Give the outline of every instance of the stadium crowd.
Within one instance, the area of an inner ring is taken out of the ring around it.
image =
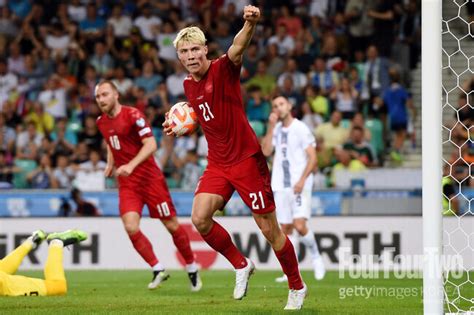
[[[419,0],[332,0],[252,1],[248,0],[152,1],[89,1],[85,0],[57,1],[2,0],[0,5],[0,183],[2,188],[73,188],[76,180],[93,185],[95,175],[99,182],[105,167],[105,145],[94,120],[101,113],[95,103],[94,87],[102,79],[112,79],[121,94],[122,103],[137,107],[145,113],[160,144],[156,157],[165,172],[170,188],[194,189],[206,162],[207,145],[201,133],[175,139],[162,135],[163,114],[176,102],[184,99],[183,81],[187,74],[178,61],[172,42],[178,30],[188,25],[198,25],[207,32],[210,59],[220,56],[227,50],[242,24],[241,13],[246,4],[260,5],[263,17],[244,58],[241,75],[244,100],[251,125],[259,137],[264,136],[273,95],[285,95],[292,102],[294,115],[307,124],[316,134],[320,180],[316,182],[319,189],[333,185],[331,173],[335,168],[353,171],[383,166],[387,156],[399,164],[402,160],[404,141],[411,132],[410,123],[416,114],[408,90],[411,82],[410,71],[416,67],[420,54],[420,11]],[[106,181],[104,187],[114,187],[114,181]]]

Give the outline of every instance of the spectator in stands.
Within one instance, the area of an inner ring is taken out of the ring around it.
[[[280,17],[276,20],[276,25],[284,25],[286,30],[287,30],[287,34],[288,34],[294,38],[295,38],[299,35],[302,30],[302,22],[300,17],[294,15],[289,6],[288,5],[284,5],[280,7]]]
[[[160,26],[162,24],[162,20],[157,16],[152,14],[152,7],[150,3],[146,2],[141,8],[141,14],[134,20],[133,24],[139,28],[142,38],[147,41],[153,42]]]
[[[331,149],[335,148],[336,146],[340,146],[346,141],[348,137],[348,133],[347,129],[346,129],[341,126],[342,114],[336,110],[331,115],[330,121],[322,124],[317,127],[315,131],[316,138],[323,138],[326,148]]]
[[[61,86],[61,81],[60,77],[56,75],[52,75],[48,80],[45,85],[43,90],[39,93],[38,100],[42,105],[45,111],[50,114],[56,119],[67,117],[67,89]]]
[[[321,115],[312,111],[311,107],[308,102],[309,101],[304,101],[302,104],[302,117],[301,121],[307,125],[310,130],[315,130],[318,126],[324,122],[324,121]]]
[[[15,22],[10,10],[5,4],[0,10],[1,14],[0,15],[0,35],[4,36],[8,39],[14,38],[18,33],[18,28]],[[1,56],[4,53],[0,53]]]
[[[184,69],[180,61],[174,61],[174,69],[173,73],[168,76],[166,80],[166,86],[168,91],[169,101],[172,104],[176,103],[179,98],[184,95],[184,91],[183,82],[187,75],[187,73]]]
[[[28,93],[28,99],[36,99],[43,86],[47,81],[46,74],[37,65],[35,57],[32,55],[26,55],[24,59],[24,71],[18,73],[20,80],[18,88],[19,91]]]
[[[16,133],[14,129],[6,125],[5,119],[5,115],[1,112],[0,113],[0,134],[1,138],[0,145],[0,150],[2,150],[10,154],[13,152],[15,144],[16,134]]]
[[[95,3],[88,3],[86,10],[86,19],[80,20],[79,25],[80,34],[82,38],[85,42],[87,51],[91,51],[93,46],[95,42],[103,37],[105,33],[106,23],[102,18],[97,16],[97,9]]]
[[[73,0],[69,3],[67,7],[67,11],[69,18],[73,21],[77,23],[79,23],[85,20],[87,15],[87,11],[85,6],[82,4],[80,0]]]
[[[264,98],[269,99],[271,94],[275,90],[276,86],[276,81],[274,76],[267,74],[267,66],[265,60],[259,60],[257,64],[257,71],[254,76],[249,79],[244,85],[248,88],[251,86],[258,86],[261,90],[262,94]]]
[[[31,186],[31,188],[38,189],[58,188],[58,183],[56,179],[53,174],[53,170],[50,156],[46,153],[40,156],[39,163],[38,167],[27,175],[27,179]]]
[[[126,99],[131,95],[133,86],[133,82],[130,78],[125,75],[126,73],[124,68],[122,67],[116,67],[114,73],[114,78],[112,81],[114,85],[115,85],[121,96],[125,98]]]
[[[353,126],[350,132],[349,140],[344,143],[343,148],[344,150],[348,151],[352,159],[356,159],[362,162],[365,166],[370,167],[376,165],[376,156],[374,151],[370,144],[364,139],[364,129],[358,126]]]
[[[349,50],[352,54],[357,51],[362,51],[366,49],[372,36],[374,31],[373,22],[373,18],[365,13],[372,8],[375,3],[371,0],[348,0],[345,10],[345,18],[349,27]],[[350,56],[351,60],[355,56]]]
[[[85,71],[86,63],[86,54],[84,50],[79,46],[77,42],[71,42],[68,47],[68,56],[66,61],[68,73],[77,79],[78,78],[82,77]]]
[[[391,85],[385,92],[383,95],[383,101],[388,111],[390,122],[390,129],[394,134],[394,138],[391,155],[392,159],[396,162],[401,162],[402,159],[400,154],[406,137],[408,120],[408,108],[412,109],[413,107],[412,98],[404,87],[400,83],[400,76],[397,70],[390,68],[390,75]]]
[[[52,157],[52,153],[54,149],[53,145],[49,136],[44,136],[41,141],[41,145],[38,147],[37,156],[41,157],[42,155],[46,154],[50,156],[50,158]]]
[[[267,66],[267,74],[275,78],[277,78],[284,70],[285,65],[285,61],[278,53],[278,48],[277,44],[269,44],[267,48],[266,54],[265,57],[264,56]]]
[[[56,64],[56,70],[55,74],[59,79],[59,86],[66,89],[77,88],[78,78],[70,73],[69,72],[68,67],[66,62],[62,61]]]
[[[17,75],[13,73],[8,71],[6,59],[0,58],[0,112],[4,103],[9,97],[11,92],[17,88],[18,83],[18,79]]]
[[[87,146],[91,149],[95,150],[100,151],[102,143],[102,136],[99,131],[96,125],[96,116],[88,115],[85,120],[83,132],[82,130],[78,135],[78,142],[85,142]]]
[[[359,75],[359,72],[357,68],[353,66],[351,66],[349,70],[348,78],[350,82],[350,85],[353,86],[356,90],[359,96],[362,92],[363,87],[363,83]]]
[[[77,137],[74,132],[67,128],[67,119],[59,119],[56,124],[55,130],[51,134],[51,138],[53,141],[53,146],[54,148],[53,153],[53,157],[60,155],[70,156],[74,152],[77,141]]]
[[[329,34],[324,37],[323,45],[321,49],[321,56],[326,62],[326,68],[334,71],[338,73],[344,71],[347,65],[347,58],[340,47],[343,44],[339,45],[335,36],[330,34]],[[342,40],[344,42],[345,40],[345,36]]]
[[[390,57],[394,37],[395,17],[395,0],[376,0],[375,8],[367,10],[367,15],[374,20],[374,38],[375,45],[380,53],[381,56],[386,57]]]
[[[97,74],[102,77],[108,78],[112,76],[113,68],[114,65],[112,57],[107,51],[107,46],[102,42],[100,41],[95,43],[94,53],[91,57],[89,61],[90,65],[92,65],[96,71]]]
[[[352,158],[349,152],[345,150],[340,147],[336,147],[334,151],[334,155],[337,161],[337,163],[333,166],[330,178],[331,185],[337,187],[336,174],[339,171],[347,171],[352,173],[356,173],[365,170],[366,168],[365,166],[360,160]]]
[[[163,24],[159,30],[159,32],[156,36],[156,41],[158,48],[159,53],[159,57],[166,61],[167,63],[172,64],[177,60],[177,57],[175,49],[172,43],[177,34],[175,25],[171,20],[167,19],[168,20],[164,20]]]
[[[279,90],[281,95],[287,98],[292,105],[292,113],[294,117],[301,118],[301,106],[304,100],[304,97],[302,93],[294,87],[292,76],[289,75],[284,78],[282,87]]]
[[[14,173],[18,172],[21,170],[19,168],[14,166],[10,161],[8,161],[7,153],[4,149],[0,149],[0,189],[9,189],[13,188],[13,177]]]
[[[26,123],[26,130],[19,133],[16,142],[16,158],[18,159],[37,160],[37,151],[41,143],[42,137],[36,130],[36,125],[32,122]]]
[[[317,57],[313,65],[314,70],[310,72],[309,77],[311,78],[311,82],[312,86],[319,88],[323,96],[329,96],[333,89],[335,89],[339,81],[338,76],[336,72],[332,70],[327,68],[326,63],[324,59],[320,57]]]
[[[81,142],[78,142],[77,146],[76,146],[73,154],[70,159],[70,161],[74,164],[79,164],[85,162],[89,160],[89,147],[85,141]]]
[[[92,149],[91,151],[90,149],[89,157],[88,161],[83,162],[78,165],[78,169],[87,173],[90,172],[102,172],[105,170],[106,166],[106,162],[102,161],[101,158],[100,152],[96,150]]]
[[[234,36],[230,33],[230,27],[227,21],[222,19],[217,22],[217,28],[216,33],[214,38],[214,42],[216,42],[221,52],[226,52],[228,49],[232,44]]]
[[[162,75],[155,74],[153,62],[149,60],[143,64],[142,73],[134,80],[134,84],[137,88],[140,87],[144,88],[147,96],[152,96],[153,92],[157,89],[157,87],[163,80]]]
[[[314,59],[308,51],[305,41],[302,39],[297,39],[295,42],[295,48],[293,52],[292,58],[297,61],[297,66],[299,71],[303,72],[306,75],[309,71]]]
[[[282,73],[278,78],[277,84],[280,89],[282,89],[284,84],[284,81],[286,77],[291,77],[293,82],[293,84],[295,91],[301,92],[303,88],[307,85],[308,82],[307,77],[305,74],[298,70],[297,64],[295,59],[291,58],[290,57],[287,61],[285,72]]]
[[[283,24],[278,24],[277,27],[276,34],[272,36],[268,39],[268,45],[276,44],[278,49],[278,54],[281,56],[287,56],[291,55],[295,45],[294,39],[288,34],[286,26]]]
[[[316,137],[316,143],[317,165],[317,169],[322,173],[328,173],[335,162],[334,153],[334,149],[330,148],[327,148],[325,144],[324,138],[320,137]]]
[[[90,202],[86,201],[82,196],[82,192],[79,189],[75,188],[71,191],[71,199],[73,200],[76,205],[75,214],[75,216],[82,216],[87,217],[100,216],[101,214],[100,212],[95,205]]]
[[[390,86],[389,69],[390,65],[388,60],[383,57],[379,57],[377,46],[372,45],[367,48],[367,60],[364,66],[364,73],[365,77],[363,78],[364,86],[363,91],[361,97],[365,100],[373,99],[373,97],[382,96],[383,92]]]
[[[71,189],[73,180],[75,175],[73,168],[69,164],[69,159],[68,155],[58,154],[56,157],[56,166],[54,169],[53,174],[56,179],[58,183],[58,188],[65,189]]]
[[[16,109],[16,105],[13,101],[9,100],[8,100],[3,103],[2,110],[3,115],[5,119],[5,125],[11,128],[15,129],[22,124],[22,120],[20,116],[17,112]]]
[[[64,58],[68,52],[67,50],[71,42],[70,36],[66,33],[64,28],[62,24],[58,23],[54,23],[46,36],[45,40],[45,44],[48,49],[51,50],[51,56],[54,58],[58,57],[59,58]]]
[[[124,39],[128,37],[133,26],[132,21],[129,15],[125,14],[122,4],[117,3],[113,6],[111,15],[107,21],[107,25],[113,29],[113,34],[116,39],[120,40]]]
[[[365,125],[365,120],[363,115],[361,112],[357,112],[354,116],[351,121],[351,129],[355,127],[358,127],[363,129],[363,133],[364,135],[363,140],[366,141],[370,141],[372,136],[371,133],[371,132]]]
[[[310,85],[305,88],[305,93],[306,101],[310,105],[312,112],[321,116],[325,121],[329,116],[329,102],[327,98],[321,94],[321,89],[318,87],[314,87]]]
[[[192,191],[195,189],[203,172],[203,168],[199,164],[199,158],[196,149],[187,151],[184,165],[182,169],[182,177],[180,185],[181,189]]]
[[[330,95],[331,100],[335,103],[335,109],[341,112],[343,119],[352,119],[355,113],[358,109],[357,98],[358,100],[358,93],[356,89],[351,85],[349,79],[343,78]]]
[[[27,101],[30,106],[32,107],[29,113],[24,118],[26,122],[33,122],[35,125],[38,133],[42,135],[49,135],[52,131],[54,127],[54,117],[49,113],[45,111],[43,105],[38,101],[31,102]]]
[[[266,122],[267,118],[269,115],[271,110],[271,106],[269,102],[264,98],[260,87],[256,86],[249,86],[247,90],[248,98],[246,105],[246,113],[249,121],[257,121]]]
[[[26,68],[25,67],[25,62],[24,57],[21,53],[20,47],[16,40],[14,41],[10,44],[9,49],[9,55],[7,63],[8,65],[8,72],[11,72],[15,74],[19,74],[25,72]]]
[[[421,47],[420,45],[421,39],[421,18],[419,10],[417,8],[417,0],[410,0],[405,6],[398,25],[398,32],[393,49],[393,56],[398,64],[400,64],[405,72],[410,70],[416,68]]]

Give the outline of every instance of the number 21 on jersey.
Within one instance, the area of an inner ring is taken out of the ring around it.
[[[202,104],[199,104],[199,108],[202,112],[204,119],[206,122],[214,118],[214,116],[210,109],[210,108],[207,102],[206,102]]]
[[[259,193],[250,193],[249,196],[252,200],[252,202],[251,206],[253,210],[257,210],[264,209],[265,207],[265,205],[262,192],[260,191],[257,192]]]

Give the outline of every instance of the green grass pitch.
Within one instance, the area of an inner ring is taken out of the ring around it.
[[[0,297],[0,314],[7,314],[181,314],[266,314],[283,313],[288,291],[286,284],[278,284],[273,280],[281,274],[276,271],[257,271],[250,281],[247,297],[240,301],[233,301],[234,271],[205,271],[201,273],[204,286],[200,292],[194,293],[189,291],[187,275],[184,271],[170,270],[171,278],[158,289],[151,291],[146,288],[151,276],[151,271],[67,271],[68,284],[69,290],[67,295],[62,297]],[[317,282],[310,271],[304,271],[303,276],[309,288],[309,295],[306,299],[302,314],[422,314],[422,280],[418,279],[399,280],[392,277],[388,279],[340,279],[338,272],[328,272],[324,280]],[[377,290],[372,296],[362,295],[361,289],[356,297],[356,287]],[[41,271],[21,273],[29,276],[42,277]],[[347,296],[341,296],[344,289]],[[352,287],[353,295],[348,296]]]

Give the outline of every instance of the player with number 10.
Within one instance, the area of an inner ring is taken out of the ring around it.
[[[180,225],[176,217],[176,211],[169,192],[164,176],[155,161],[153,155],[157,148],[156,142],[151,129],[142,112],[135,108],[121,105],[118,100],[119,96],[118,90],[112,82],[105,80],[96,85],[95,94],[96,101],[103,114],[97,120],[97,125],[107,144],[107,165],[104,176],[111,176],[115,165],[119,189],[119,210],[126,231],[135,249],[153,269],[153,280],[148,284],[148,289],[154,289],[170,276],[158,260],[148,239],[141,231],[139,225],[144,204],[146,204],[151,217],[160,219],[168,231],[172,235],[173,241],[185,261],[192,291],[199,291],[202,285],[195,262],[195,258],[186,231]]]
[[[187,100],[196,113],[208,144],[208,165],[196,188],[192,212],[192,222],[203,238],[212,248],[220,253],[232,264],[236,271],[236,282],[234,290],[234,299],[241,299],[246,295],[249,278],[255,268],[253,262],[242,255],[233,243],[228,232],[213,219],[214,212],[223,208],[236,189],[244,202],[251,208],[255,221],[272,247],[288,279],[289,289],[288,301],[285,309],[301,309],[306,293],[306,286],[301,277],[295,252],[292,244],[281,230],[275,216],[275,207],[268,168],[256,136],[250,126],[246,116],[240,89],[240,74],[243,54],[250,42],[260,15],[259,8],[252,6],[245,6],[243,16],[244,26],[235,37],[231,46],[226,54],[214,60],[208,60],[205,34],[198,27],[188,27],[181,30],[174,41],[178,58],[189,73],[183,84]],[[164,131],[168,134],[173,134],[169,121],[164,122]]]

